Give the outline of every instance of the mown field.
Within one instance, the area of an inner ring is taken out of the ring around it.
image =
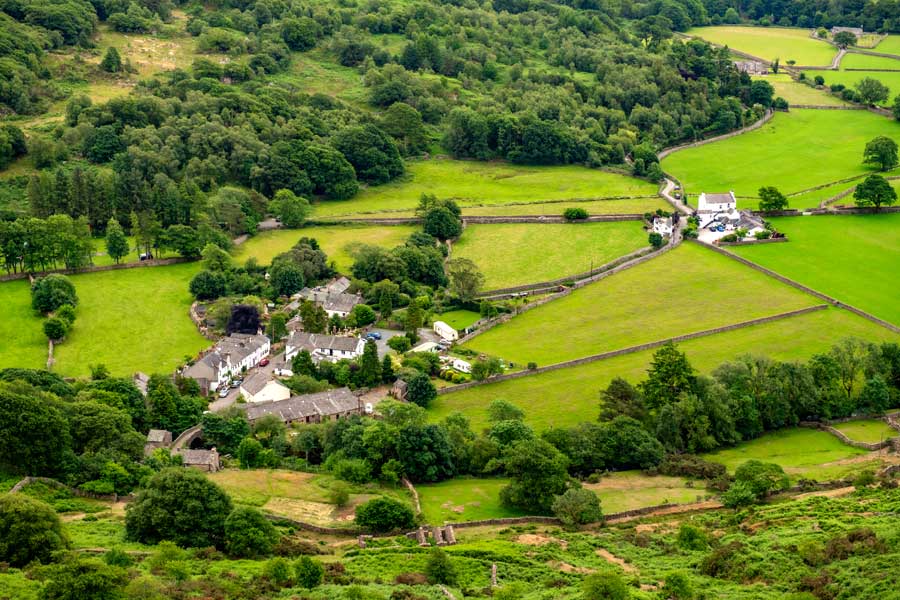
[[[367,244],[391,248],[401,244],[417,228],[402,225],[394,226],[337,225],[309,227],[301,229],[284,229],[261,232],[237,247],[234,254],[235,260],[241,263],[254,256],[261,264],[269,264],[275,256],[289,250],[302,236],[316,239],[330,261],[334,261],[339,271],[348,273],[353,263],[349,248],[354,244]]]
[[[834,428],[840,431],[855,441],[870,443],[877,443],[887,439],[900,436],[898,432],[883,421],[876,419],[869,419],[846,422],[834,425]]]
[[[900,35],[889,35],[874,48],[875,51],[890,54],[894,54],[900,56]]]
[[[810,66],[822,66],[829,65],[838,50],[827,43],[811,38],[809,29],[773,27],[719,26],[693,28],[687,31],[688,35],[700,37],[710,42],[743,52],[768,61],[780,60],[781,64],[786,64],[790,60],[795,60],[797,65]]]
[[[900,59],[855,53],[847,53],[841,61],[840,69],[843,70],[850,68],[859,69],[896,69],[900,70]],[[823,75],[828,75],[828,72]]]
[[[639,471],[624,471],[612,473],[603,477],[598,484],[584,483],[583,487],[594,491],[601,501],[601,507],[606,514],[671,503],[686,503],[702,500],[707,495],[702,482],[695,486],[684,478],[664,476],[651,476]]]
[[[693,332],[700,331],[818,304],[816,299],[696,244],[684,244],[673,250],[637,266],[577,290],[565,297],[531,310],[473,339],[467,346],[474,350],[521,364],[533,361],[542,366]]]
[[[860,470],[867,461],[859,459],[870,454],[866,451],[844,444],[835,436],[819,430],[802,428],[795,428],[768,433],[756,439],[725,449],[703,455],[705,459],[723,464],[731,472],[745,461],[753,459],[779,464],[792,479],[803,478],[822,480],[836,479]],[[873,454],[872,461],[877,460]]]
[[[481,318],[479,314],[475,312],[466,310],[455,310],[439,314],[433,315],[433,320],[441,320],[457,330],[465,329],[473,324]]]
[[[477,264],[485,277],[484,289],[488,290],[557,279],[589,270],[647,245],[647,234],[639,221],[603,223],[553,224],[508,224],[468,225],[454,246],[452,254],[453,258],[468,258]]]
[[[876,136],[884,135],[900,141],[900,124],[867,111],[847,111],[795,109],[787,113],[777,113],[770,122],[759,129],[726,140],[681,151],[668,156],[662,162],[663,169],[679,178],[690,195],[690,203],[696,207],[696,198],[702,192],[722,192],[733,190],[737,196],[753,197],[738,199],[738,207],[753,208],[757,206],[756,196],[760,187],[771,184],[787,194],[847,178],[874,172],[875,168],[862,163],[865,144]],[[791,207],[806,208],[809,204],[799,204],[789,197]]]
[[[43,319],[31,309],[30,285],[26,279],[16,281],[0,283],[0,305],[3,311],[4,318],[0,320],[0,368],[11,367],[45,368],[47,359],[48,342],[42,330]]]
[[[480,479],[463,477],[432,484],[417,484],[416,489],[419,495],[422,511],[426,524],[438,525],[448,522],[456,522],[521,516],[526,513],[502,505],[500,501],[500,490],[510,483],[508,479]]]
[[[188,356],[193,356],[210,344],[198,332],[188,316],[192,299],[188,290],[189,281],[199,267],[195,263],[170,266],[129,269],[71,276],[79,298],[76,323],[66,340],[55,347],[55,371],[68,376],[83,376],[89,374],[89,365],[105,364],[114,375],[130,375],[137,371],[152,373],[169,373]]]
[[[592,201],[560,201],[540,203],[516,204],[510,204],[476,207],[463,207],[464,216],[493,216],[548,215],[557,216],[562,215],[567,208],[582,208],[592,215],[619,214],[632,214],[641,215],[647,212],[653,212],[659,209],[666,211],[672,211],[672,206],[660,197],[645,197],[647,198],[598,200]]]
[[[654,351],[643,351],[583,365],[473,388],[437,397],[429,407],[429,415],[432,420],[439,420],[458,410],[471,419],[473,429],[477,431],[488,424],[487,407],[493,399],[505,399],[526,411],[526,423],[539,430],[555,427],[571,427],[581,422],[595,420],[599,412],[599,393],[614,377],[620,376],[635,384],[644,378]],[[805,360],[815,353],[824,351],[844,337],[854,337],[874,341],[899,341],[900,337],[883,328],[844,310],[830,308],[788,319],[687,341],[678,345],[686,353],[693,366],[701,372],[707,373],[722,363],[743,354],[765,355],[778,360]],[[519,341],[524,347],[536,337],[530,335]]]
[[[548,167],[516,165],[500,162],[457,161],[446,158],[408,162],[406,175],[388,184],[363,189],[352,199],[344,201],[323,201],[315,205],[315,218],[345,215],[409,211],[416,207],[422,194],[433,194],[441,198],[453,198],[464,210],[471,207],[515,203],[537,203],[548,200],[589,199],[616,197],[655,197],[658,191],[656,184],[626,176],[599,170],[575,166]]]
[[[887,68],[899,69],[893,72],[875,71],[848,71],[843,69],[838,71],[815,72],[807,71],[806,76],[811,79],[817,75],[822,75],[825,80],[825,85],[842,84],[846,87],[856,89],[858,83],[865,78],[877,79],[889,89],[888,97],[878,104],[889,108],[893,103],[894,98],[900,93],[900,61],[889,59],[880,59],[883,60],[892,61],[893,65]],[[862,56],[852,54],[848,56]]]
[[[790,241],[784,244],[733,247],[737,254],[822,292],[900,326],[900,294],[898,290],[897,266],[900,259],[900,214],[881,214],[883,215],[827,216],[804,218],[777,218],[771,220],[777,229],[786,233]]]
[[[775,90],[774,97],[783,97],[792,105],[808,105],[837,106],[846,104],[843,100],[826,92],[793,80],[790,75],[782,73],[763,76],[754,76],[753,80],[761,80],[769,82]]]

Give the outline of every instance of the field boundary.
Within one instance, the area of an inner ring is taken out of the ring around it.
[[[836,307],[845,309],[890,330],[895,333],[900,333],[900,327],[837,299],[827,295],[767,268],[719,247],[694,240],[694,242],[739,262],[795,288],[805,292]]]
[[[660,347],[669,343],[675,343],[767,323],[827,309],[828,304],[820,304],[803,308],[714,328],[676,336],[588,356],[532,369],[494,376],[481,381],[473,381],[439,389],[437,395],[444,395],[484,385],[506,381],[586,364],[624,355]]]
[[[616,214],[592,215],[586,218],[575,221],[568,221],[561,215],[466,216],[464,215],[460,218],[465,225],[478,224],[575,224],[589,222],[612,222],[635,221],[643,220],[643,214],[633,213],[620,213]],[[421,219],[417,217],[349,217],[330,220],[316,220],[308,221],[307,225],[312,227],[321,226],[359,224],[392,226],[397,225],[416,225],[421,223]]]
[[[804,421],[797,424],[801,427],[816,429],[826,432],[836,437],[843,443],[849,446],[870,451],[875,451],[894,446],[894,440],[897,440],[897,436],[887,438],[880,442],[874,443],[870,443],[854,440],[842,432],[831,425],[830,422],[818,422]],[[847,420],[842,420],[842,422],[847,422],[861,419],[849,419]]]
[[[761,127],[771,120],[775,113],[772,108],[766,110],[765,114],[757,121],[740,129],[712,137],[664,149],[659,152],[657,157],[660,162],[669,155],[679,151],[731,138],[752,131]]]
[[[179,257],[174,257],[162,259],[153,259],[141,262],[132,262],[109,265],[92,266],[72,269],[56,269],[44,271],[23,271],[0,276],[0,282],[2,282],[25,279],[34,274],[42,275],[57,274],[79,274],[138,268],[164,266],[192,262],[198,259]]]

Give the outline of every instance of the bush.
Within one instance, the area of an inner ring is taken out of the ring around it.
[[[278,587],[290,587],[293,583],[293,579],[294,573],[289,562],[285,558],[278,557],[269,560],[264,564],[261,575]]]
[[[385,497],[379,497],[357,507],[356,512],[356,522],[361,528],[378,533],[383,533],[401,529],[411,529],[415,524],[415,517],[411,508],[405,504],[393,499]]]
[[[563,524],[569,527],[600,521],[603,517],[599,499],[593,491],[582,488],[570,488],[563,494],[555,497],[552,506],[553,514],[561,520]]]
[[[333,483],[329,492],[329,501],[339,507],[345,507],[349,500],[349,487],[343,482],[338,481]]]
[[[335,477],[352,483],[363,484],[371,481],[372,470],[371,466],[365,459],[342,459],[334,462],[330,468]]]
[[[705,460],[697,456],[686,454],[681,455],[675,454],[668,454],[660,464],[657,471],[662,475],[688,477],[711,480],[719,478],[727,474],[727,470],[724,465]]]
[[[276,543],[278,535],[274,527],[259,510],[243,507],[233,510],[224,522],[225,540],[225,549],[229,555],[239,558],[255,558],[271,554]]]
[[[60,318],[52,317],[43,322],[43,331],[47,338],[54,341],[62,340],[66,335],[68,331],[68,324]]]
[[[760,240],[762,240],[771,238],[772,232],[768,230],[764,230],[762,231],[756,232],[754,235],[755,239]]]
[[[788,101],[784,98],[779,96],[779,97],[775,98],[772,105],[774,109],[781,110],[789,110],[789,105]]]
[[[300,587],[307,589],[311,589],[319,586],[322,582],[324,574],[324,570],[319,562],[307,556],[302,556],[295,564],[295,568],[296,584]]]
[[[0,497],[0,562],[8,563],[14,567],[21,567],[33,561],[49,562],[53,552],[68,547],[68,542],[58,515],[50,505],[23,494],[6,494]]]
[[[699,528],[684,522],[680,527],[677,537],[677,544],[682,550],[699,551],[706,550],[709,546],[709,541],[705,532]]]
[[[584,600],[627,600],[630,596],[629,589],[621,577],[615,573],[602,573],[588,576],[584,581],[583,585],[584,593]]]
[[[587,219],[589,215],[587,211],[583,208],[577,207],[571,207],[564,210],[563,216],[567,221],[571,221]]]
[[[32,289],[32,307],[39,312],[46,314],[54,311],[65,305],[77,306],[78,300],[74,285],[66,276],[59,274],[52,274],[36,280]]]
[[[76,317],[75,309],[72,305],[68,304],[64,304],[55,311],[54,316],[65,321],[65,322],[69,328],[74,324]]]
[[[433,548],[429,555],[425,568],[425,573],[429,583],[436,584],[455,585],[457,577],[456,571],[449,557],[446,552],[439,548]]]
[[[754,504],[758,500],[749,484],[745,482],[736,482],[730,486],[728,490],[722,495],[722,501],[723,505],[729,508],[737,508]]]
[[[656,232],[651,232],[648,237],[648,242],[654,249],[658,249],[662,247],[665,243],[664,239],[662,235]]]
[[[876,482],[876,478],[874,472],[871,470],[863,470],[854,478],[853,482],[853,486],[858,489],[870,486]]]
[[[678,572],[668,574],[665,579],[665,584],[663,588],[663,594],[665,598],[672,600],[691,600],[696,597],[693,588],[686,574]]]
[[[391,338],[387,341],[387,345],[393,350],[401,354],[410,350],[412,344],[408,337],[402,335],[398,335]]]

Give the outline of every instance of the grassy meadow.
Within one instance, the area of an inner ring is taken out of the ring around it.
[[[774,88],[774,97],[784,97],[792,105],[807,105],[838,106],[848,104],[839,98],[824,91],[793,80],[790,75],[782,73],[763,76],[754,76],[753,80],[761,80],[769,82]]]
[[[878,419],[868,419],[864,420],[851,421],[834,425],[834,428],[840,431],[855,441],[870,443],[877,443],[887,439],[900,436],[898,432],[883,421]]]
[[[425,522],[434,525],[442,523],[522,516],[525,512],[503,506],[500,501],[500,490],[509,483],[509,479],[484,479],[461,477],[437,483],[416,485]]]
[[[843,58],[840,66],[841,70],[848,69],[900,69],[900,59],[855,53],[848,53]],[[829,73],[825,73],[826,78]]]
[[[478,313],[466,310],[455,310],[432,316],[434,321],[441,320],[459,331],[472,325],[482,317]]]
[[[567,296],[526,312],[480,335],[467,344],[471,349],[522,364],[532,361],[547,365],[599,353],[784,312],[820,303],[814,298],[695,244],[686,244],[642,264],[577,290]]]
[[[790,242],[783,244],[733,247],[734,251],[741,256],[815,289],[900,326],[900,294],[898,290],[897,267],[900,256],[900,213],[878,215],[853,215],[780,218],[771,219],[777,229],[786,233]]]
[[[770,122],[759,129],[722,141],[677,152],[663,159],[663,169],[679,178],[690,195],[691,204],[696,205],[696,197],[702,192],[722,192],[733,190],[737,196],[756,197],[759,187],[772,184],[786,194],[797,192],[819,185],[874,172],[874,167],[863,164],[863,151],[867,142],[880,134],[900,141],[900,124],[867,111],[840,111],[805,109],[795,109],[787,113],[777,113]],[[738,198],[738,207],[755,208],[758,202],[754,199]],[[807,208],[794,199],[788,198],[792,207]]]
[[[553,224],[496,224],[467,226],[459,240],[453,246],[452,257],[472,259],[485,276],[484,289],[488,290],[557,279],[589,270],[647,245],[647,234],[639,221],[603,223]]]
[[[31,305],[30,285],[27,279],[0,283],[0,304],[3,308],[4,318],[0,320],[0,338],[3,342],[0,346],[0,368],[12,367],[45,368],[47,359],[48,343],[42,329],[43,318],[32,310]]]
[[[889,67],[899,70],[891,72],[873,71],[849,71],[843,70],[836,71],[816,72],[806,71],[806,77],[811,78],[821,74],[825,80],[825,85],[842,84],[847,87],[855,89],[858,83],[865,78],[876,79],[889,88],[888,98],[878,104],[888,108],[893,104],[893,100],[900,92],[900,60],[882,59],[892,61],[893,66]],[[851,56],[862,56],[860,55],[847,55]]]
[[[613,378],[619,376],[635,384],[644,378],[653,354],[651,349],[578,366],[469,389],[437,397],[428,408],[431,420],[439,420],[458,410],[471,419],[473,429],[479,431],[488,424],[487,407],[492,400],[504,399],[522,408],[526,414],[526,422],[537,430],[555,427],[570,427],[582,422],[595,420],[599,412],[599,391],[607,386]],[[699,373],[708,373],[720,364],[743,354],[765,355],[777,360],[804,360],[816,353],[824,351],[844,337],[856,337],[873,341],[898,341],[900,337],[883,328],[844,310],[830,308],[778,321],[682,342],[679,346]],[[530,335],[521,342],[523,346],[536,337]]]
[[[252,256],[262,264],[270,264],[274,257],[291,249],[301,237],[308,237],[316,239],[330,261],[334,261],[338,270],[347,274],[354,263],[348,249],[354,244],[367,244],[391,248],[401,244],[416,228],[409,226],[391,226],[337,225],[335,226],[318,226],[299,229],[281,229],[262,232],[249,239],[235,249],[234,257],[237,262],[242,263]]]
[[[577,166],[560,166],[554,167],[517,165],[501,162],[458,161],[447,158],[408,162],[406,174],[392,183],[364,188],[353,199],[342,201],[323,201],[316,204],[314,214],[316,218],[390,212],[408,212],[416,208],[422,194],[433,194],[441,198],[453,198],[464,210],[476,206],[498,205],[572,199],[592,199],[616,197],[656,197],[658,189],[656,184],[623,175]],[[558,207],[556,214],[562,214],[563,207]]]
[[[613,513],[670,503],[686,503],[702,500],[707,493],[701,483],[694,487],[685,478],[658,475],[650,476],[638,471],[624,471],[612,473],[603,477],[598,484],[586,483],[582,486],[595,492],[600,500],[604,513]]]
[[[746,53],[771,62],[778,58],[783,65],[790,60],[795,60],[797,65],[808,66],[825,66],[831,64],[833,58],[837,53],[837,49],[822,41],[811,38],[809,29],[773,27],[731,26],[718,26],[693,28],[688,30],[688,35],[699,37],[713,43]]]
[[[900,35],[889,35],[874,48],[875,51],[888,54],[892,54],[900,56]]]
[[[660,197],[645,197],[647,198],[598,200],[590,201],[560,201],[541,203],[511,204],[476,207],[464,207],[462,213],[466,216],[516,216],[525,215],[560,216],[568,208],[582,208],[592,215],[619,214],[641,214],[659,209],[671,212],[672,206]]]

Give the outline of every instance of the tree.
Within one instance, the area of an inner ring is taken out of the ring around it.
[[[757,460],[749,460],[738,466],[735,472],[735,483],[741,482],[747,484],[758,500],[773,491],[786,489],[789,484],[789,480],[782,467],[773,463],[767,463]]]
[[[398,176],[404,172],[404,166],[395,142],[391,138],[375,125],[369,125],[345,128],[337,133],[332,139],[334,146],[349,162],[355,170],[357,177],[361,180],[375,185],[385,183]]]
[[[229,514],[224,523],[225,549],[229,555],[238,558],[247,558],[254,559],[271,554],[278,537],[278,534],[271,522],[258,510],[248,507],[240,507],[235,509]]]
[[[363,354],[360,358],[358,374],[357,375],[360,386],[369,387],[376,387],[381,381],[381,366],[379,362],[376,342],[372,339],[368,339],[365,344]]]
[[[226,326],[226,334],[229,335],[233,333],[257,334],[260,328],[260,321],[259,310],[257,306],[252,304],[235,304],[231,306],[231,313]]]
[[[857,40],[856,36],[852,32],[846,31],[841,31],[833,36],[833,42],[841,48],[845,48],[849,46],[854,46],[857,44]]]
[[[450,290],[454,294],[463,302],[472,302],[484,284],[485,278],[473,261],[466,258],[456,258],[447,261],[447,270],[450,282]]]
[[[491,357],[485,360],[476,360],[472,366],[472,378],[477,381],[482,381],[494,375],[501,374],[503,371],[502,365],[499,359],[495,357]]]
[[[280,296],[289,296],[301,290],[304,286],[305,280],[302,268],[292,262],[285,260],[277,260],[272,266],[270,270],[270,277],[269,281],[276,294]],[[324,324],[322,328],[324,331]]]
[[[648,237],[648,242],[654,249],[658,249],[665,245],[665,241],[663,237],[660,233],[656,232],[651,232]]]
[[[154,475],[143,489],[139,491],[134,501],[128,505],[125,520],[127,538],[147,544],[154,544],[167,539],[183,547],[199,547],[216,546],[221,548],[225,539],[225,521],[232,509],[231,500],[223,490],[197,470],[180,468],[168,468]]]
[[[725,507],[730,508],[738,508],[752,505],[757,501],[757,497],[754,493],[749,484],[745,482],[734,482],[722,495],[722,502]]]
[[[426,373],[418,372],[407,379],[407,400],[424,408],[427,408],[431,401],[437,397],[437,390]]]
[[[39,573],[47,580],[40,593],[41,600],[119,600],[125,598],[124,588],[128,581],[128,575],[124,569],[108,565],[99,560],[72,555],[61,563],[47,567]]]
[[[324,570],[320,563],[314,559],[308,556],[302,556],[295,564],[295,573],[297,586],[307,589],[313,589],[321,584],[324,576]]]
[[[755,79],[751,82],[750,91],[750,103],[762,105],[763,107],[767,107],[771,106],[774,94],[774,88],[768,81]]]
[[[623,415],[641,422],[645,421],[647,417],[647,410],[643,398],[638,390],[625,380],[619,377],[615,377],[607,388],[601,392],[600,412],[599,421],[611,421]]]
[[[119,53],[115,47],[109,47],[104,56],[100,64],[101,69],[109,73],[119,73],[122,69],[122,61]]]
[[[365,304],[357,304],[351,311],[348,320],[352,321],[356,327],[364,327],[373,323],[377,320],[377,316],[374,310],[369,306]]]
[[[889,88],[879,81],[870,77],[865,77],[858,82],[855,87],[861,102],[870,105],[876,105],[886,101],[889,95]]]
[[[680,352],[671,341],[655,352],[648,373],[648,378],[640,384],[639,388],[643,395],[648,408],[655,409],[676,401],[681,393],[691,390],[694,380],[694,372],[684,353]]]
[[[274,342],[277,342],[287,335],[287,317],[282,313],[275,313],[270,316],[269,326],[268,330],[270,339]]]
[[[312,210],[308,201],[304,198],[296,196],[291,190],[282,189],[277,191],[273,199],[269,205],[269,210],[278,217],[283,226],[289,228],[298,228],[302,227]]]
[[[245,469],[257,468],[265,465],[265,450],[260,442],[252,436],[246,436],[240,443],[237,450],[237,455],[240,464],[240,468]]]
[[[404,473],[414,482],[436,482],[452,477],[455,473],[455,468],[452,461],[452,451],[445,429],[436,425],[425,425],[409,424],[400,429],[396,445]]]
[[[900,94],[894,98],[893,103],[891,108],[893,116],[895,120],[900,120]]]
[[[488,405],[488,416],[490,422],[495,423],[511,420],[520,421],[524,420],[525,414],[523,410],[517,406],[503,399],[495,399]]]
[[[385,131],[399,142],[402,154],[407,155],[417,154],[426,148],[427,144],[426,133],[421,114],[415,108],[403,102],[394,102],[384,113],[382,120],[382,125]]]
[[[458,216],[453,214],[446,206],[437,206],[430,209],[425,213],[423,221],[423,230],[438,239],[442,240],[455,239],[462,233],[462,223]]]
[[[213,412],[207,412],[202,415],[201,420],[202,433],[204,442],[216,447],[221,454],[235,454],[240,443],[250,432],[250,428],[243,411],[235,406],[230,409],[219,413]]]
[[[0,495],[0,561],[20,569],[32,561],[49,562],[53,552],[66,548],[68,541],[57,513],[50,505],[24,494],[18,493]]]
[[[108,256],[114,260],[116,264],[119,264],[120,260],[128,254],[130,250],[127,238],[118,220],[114,218],[110,218],[107,224],[105,243]]]
[[[68,463],[73,459],[69,426],[58,404],[37,393],[28,393],[21,389],[0,384],[0,464],[11,473],[39,476],[62,475]]]
[[[52,317],[43,322],[43,331],[47,338],[54,341],[60,341],[65,337],[68,331],[68,323],[62,319],[57,317]]]
[[[390,355],[386,354],[383,359],[381,365],[381,370],[382,382],[388,384],[393,383],[396,378],[393,365],[393,361]],[[401,339],[409,339],[404,337]]]
[[[788,205],[787,198],[776,188],[772,186],[765,186],[758,189],[758,194],[760,198],[759,207],[760,211],[775,211],[784,210]]]
[[[441,584],[446,585],[455,585],[457,580],[457,573],[448,554],[440,548],[436,547],[430,551],[425,567],[425,574],[430,584],[435,585]]]
[[[593,574],[585,578],[583,585],[584,595],[584,600],[626,600],[631,597],[628,587],[619,574],[615,573],[601,573],[599,574]]]
[[[501,500],[505,505],[546,514],[550,511],[555,497],[565,492],[568,479],[568,459],[554,447],[542,439],[533,440],[521,440],[504,450],[502,459],[507,474],[513,481],[501,490]]]
[[[321,26],[312,18],[304,17],[299,19],[291,18],[284,19],[281,24],[281,36],[283,40],[291,50],[300,51],[306,51],[312,49],[316,44],[319,36],[321,36]]]
[[[191,279],[189,286],[190,293],[198,300],[213,300],[224,295],[226,291],[226,283],[222,274],[206,270],[202,270]]]
[[[870,175],[861,183],[856,188],[854,192],[854,200],[858,207],[873,206],[878,210],[884,205],[891,205],[895,203],[897,199],[897,195],[896,191],[884,177],[879,175]]]
[[[357,525],[366,530],[378,533],[386,533],[396,530],[409,529],[415,526],[415,517],[411,508],[402,502],[386,497],[379,497],[358,506],[355,513]]]
[[[201,253],[203,260],[203,265],[206,270],[213,272],[226,272],[232,269],[232,261],[231,256],[227,252],[217,245],[209,242],[203,249]]]
[[[32,307],[39,312],[46,314],[54,311],[63,305],[68,304],[77,307],[78,301],[74,285],[67,276],[59,274],[51,274],[36,280],[32,288]]]
[[[555,497],[551,507],[554,515],[560,519],[564,525],[570,527],[578,525],[600,521],[603,517],[599,499],[593,491],[578,487],[573,487],[568,489],[561,495]]]

